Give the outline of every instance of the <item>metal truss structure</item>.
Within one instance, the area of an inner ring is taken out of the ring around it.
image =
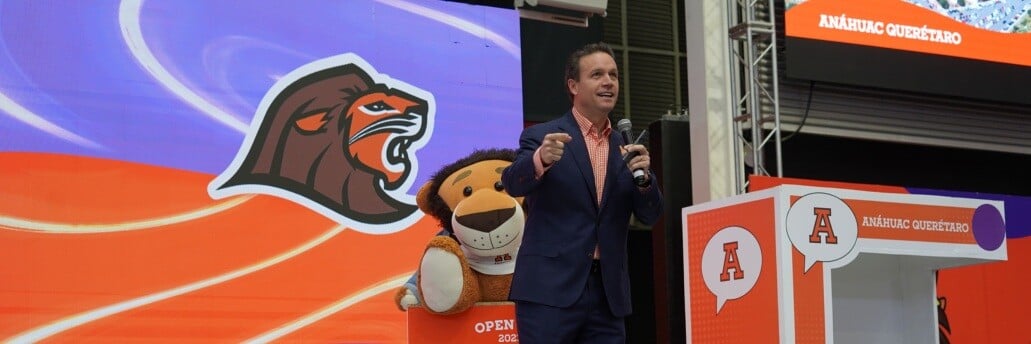
[[[748,185],[746,173],[769,176],[782,176],[781,142],[781,128],[778,91],[776,26],[774,22],[774,0],[728,0],[729,35],[731,93],[734,97],[736,112],[732,114],[734,129],[734,160],[738,167],[735,185],[738,194],[746,192]],[[772,163],[776,174],[771,174],[767,160],[771,157],[776,160]],[[773,155],[768,155],[766,151],[770,145],[773,149]]]

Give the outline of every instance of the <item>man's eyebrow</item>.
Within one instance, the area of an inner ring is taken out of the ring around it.
[[[472,173],[472,171],[470,170],[465,170],[458,175],[453,182],[452,185],[456,184],[456,183],[465,178],[470,176]]]

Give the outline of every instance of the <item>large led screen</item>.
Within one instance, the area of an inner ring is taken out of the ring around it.
[[[785,25],[787,74],[793,77],[986,100],[1016,103],[1031,103],[1026,95],[1031,72],[1031,0],[878,0],[856,1],[818,0],[785,0]]]
[[[482,148],[515,148],[523,124],[518,13],[510,10],[434,0],[183,1],[0,1],[0,261],[0,341],[196,342],[285,341],[336,342],[404,342],[405,316],[394,304],[394,293],[413,274],[427,241],[439,230],[439,223],[414,207],[414,194],[440,166]]]

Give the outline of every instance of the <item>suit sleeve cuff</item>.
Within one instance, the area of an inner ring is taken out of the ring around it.
[[[538,147],[533,156],[533,160],[535,169],[535,178],[539,180],[547,170],[549,170],[553,164],[545,167],[542,161],[541,156],[540,147]]]

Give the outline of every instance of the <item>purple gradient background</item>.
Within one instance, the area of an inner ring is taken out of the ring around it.
[[[441,1],[407,1],[411,4],[452,15],[449,21],[434,20],[384,3],[402,1],[185,1],[144,1],[139,16],[142,37],[161,66],[194,93],[247,127],[265,91],[281,76],[305,63],[348,52],[360,55],[378,71],[434,94],[437,106],[435,127],[430,142],[415,154],[420,166],[414,185],[421,185],[436,168],[477,148],[514,147],[523,125],[518,13],[508,10]],[[227,167],[239,149],[246,133],[213,119],[161,84],[131,52],[120,27],[119,1],[24,1],[0,2],[0,92],[12,102],[47,121],[96,144],[91,146],[63,139],[29,124],[9,111],[0,111],[0,152],[48,152],[114,159],[215,174]],[[481,28],[474,35],[452,26],[462,20]],[[507,47],[488,33],[494,33],[516,48]]]

